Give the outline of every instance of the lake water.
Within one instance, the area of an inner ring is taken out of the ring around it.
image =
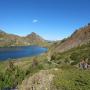
[[[47,48],[43,48],[38,46],[19,46],[17,47],[8,47],[0,48],[0,62],[2,60],[13,59],[25,57],[34,56],[39,55],[47,51]]]

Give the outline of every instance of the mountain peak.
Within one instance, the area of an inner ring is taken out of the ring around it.
[[[37,33],[33,32],[30,34],[37,35],[35,34]]]
[[[0,29],[0,33],[5,34],[7,33],[5,32],[4,31]]]
[[[35,32],[31,32],[31,33],[26,36],[37,36],[37,34]]]
[[[36,43],[40,43],[44,42],[44,39],[40,36],[34,32],[32,32],[32,33],[26,36],[26,38],[30,39],[30,41]]]

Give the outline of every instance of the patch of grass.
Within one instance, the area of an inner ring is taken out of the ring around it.
[[[53,84],[57,90],[90,90],[90,71],[88,70],[81,70],[74,68],[71,67],[71,69],[69,65],[69,68],[66,68],[66,67],[57,71],[55,71],[53,72],[55,76],[53,82]]]

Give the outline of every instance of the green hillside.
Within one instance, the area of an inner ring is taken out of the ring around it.
[[[61,53],[55,53],[51,56],[51,60],[56,63],[59,64],[63,63],[67,63],[70,64],[75,65],[79,63],[81,59],[86,59],[87,57],[90,63],[90,43],[89,43],[87,44],[86,44],[79,46],[75,48],[73,48],[65,52]]]

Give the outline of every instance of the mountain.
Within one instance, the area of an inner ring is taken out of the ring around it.
[[[0,32],[0,46],[3,46],[1,47],[6,46],[14,46],[27,45],[26,40],[25,40],[21,37],[20,36],[11,34],[3,33]]]
[[[53,44],[52,48],[53,52],[63,52],[75,47],[79,46],[83,44],[85,44],[89,42],[90,42],[90,24],[88,24],[88,25],[75,31],[71,36],[67,38],[62,40],[63,41],[59,41]]]
[[[45,40],[34,32],[33,32],[25,37],[28,41],[29,43],[38,44],[36,43],[40,44],[45,42]]]
[[[6,34],[6,32],[5,32],[0,29],[0,34]]]
[[[42,45],[43,44],[44,45],[46,43],[48,43],[38,35],[37,34],[33,32],[30,34],[24,37],[18,36],[19,35],[9,34],[1,30],[0,31],[0,47],[7,46],[19,46],[32,45]]]

